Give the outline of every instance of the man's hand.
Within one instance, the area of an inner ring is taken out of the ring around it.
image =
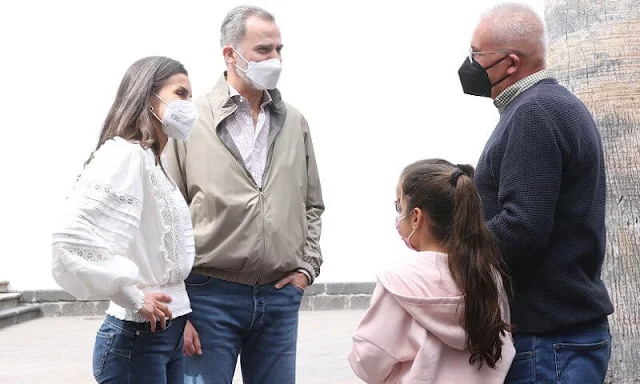
[[[280,289],[290,284],[291,284],[303,290],[309,285],[309,281],[307,277],[304,273],[300,272],[292,272],[280,280],[275,284],[275,289]]]
[[[193,326],[190,321],[187,321],[185,326],[184,335],[184,354],[187,356],[202,355],[201,345],[198,334]]]

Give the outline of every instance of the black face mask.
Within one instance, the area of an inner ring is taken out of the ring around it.
[[[485,68],[481,66],[478,62],[474,60],[471,63],[468,58],[462,64],[458,72],[460,80],[464,93],[471,95],[486,97],[491,97],[491,91],[494,86],[500,83],[510,76],[508,74],[500,80],[492,84],[486,71],[496,65],[509,56],[507,55],[493,64]]]

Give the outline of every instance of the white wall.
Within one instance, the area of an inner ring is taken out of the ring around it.
[[[382,2],[356,1],[299,1],[255,0],[253,4],[265,7],[276,16],[285,44],[280,88],[286,98],[306,115],[312,130],[322,180],[326,207],[322,245],[325,261],[320,281],[373,281],[375,271],[385,263],[407,252],[394,227],[395,184],[403,167],[416,159],[441,156],[453,162],[474,164],[499,116],[489,100],[463,95],[457,75],[480,11],[498,0],[433,2],[404,0]],[[132,62],[147,55],[165,55],[181,61],[189,70],[195,96],[207,92],[224,69],[218,41],[220,22],[229,9],[244,2],[223,0],[209,1],[124,0],[110,1],[7,1],[1,6],[2,88],[0,95],[0,127],[4,141],[0,156],[3,183],[0,191],[3,226],[0,253],[0,280],[9,278],[15,290],[57,288],[50,274],[50,231],[64,197],[96,141],[100,126],[112,101],[122,75]],[[543,0],[529,0],[541,12]]]

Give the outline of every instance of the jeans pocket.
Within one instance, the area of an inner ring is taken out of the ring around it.
[[[115,335],[112,333],[105,333],[99,331],[96,337],[93,354],[93,374],[96,379],[101,375],[104,369],[104,366],[112,346]]]
[[[300,295],[304,295],[305,290],[302,288],[297,286],[292,283],[288,284],[295,289]]]
[[[602,383],[606,375],[610,353],[610,344],[609,340],[602,340],[602,341],[591,343],[557,343],[553,345],[555,356],[557,383]]]
[[[203,287],[208,285],[214,280],[211,277],[194,273],[192,273],[185,279],[185,283],[187,286],[194,287]]]
[[[535,383],[535,360],[533,351],[525,351],[516,354],[506,377],[505,383],[514,384],[531,384]]]

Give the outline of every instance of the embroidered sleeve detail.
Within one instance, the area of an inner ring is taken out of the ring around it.
[[[137,265],[126,256],[128,249],[133,241],[138,230],[142,213],[142,202],[134,197],[117,192],[114,188],[108,185],[91,181],[80,181],[69,195],[59,228],[53,234],[52,253],[52,271],[55,279],[62,288],[79,299],[92,300],[110,299],[122,307],[141,309],[140,299],[142,292],[135,286],[139,281],[139,273]]]
[[[185,241],[179,211],[171,195],[171,191],[176,187],[158,169],[154,169],[150,174],[150,181],[152,185],[154,196],[159,205],[164,231],[161,250],[163,252],[165,261],[165,272],[162,280],[162,284],[171,284],[180,281],[180,266],[179,259],[185,248]]]
[[[103,261],[109,261],[111,258],[107,250],[105,249],[91,248],[87,246],[83,247],[78,247],[78,245],[71,243],[57,243],[56,251],[65,252],[76,257],[81,258],[88,261],[94,261],[98,262]],[[55,258],[54,261],[58,261]]]
[[[105,205],[113,209],[132,215],[136,215],[142,208],[142,202],[136,198],[125,194],[116,192],[111,186],[92,181],[79,181],[74,187],[74,192],[78,192],[88,199],[92,199]]]

